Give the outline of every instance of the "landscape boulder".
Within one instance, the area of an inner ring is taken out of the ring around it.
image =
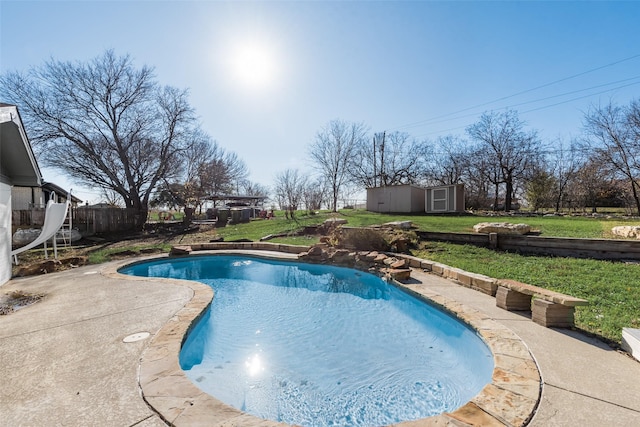
[[[410,268],[400,268],[398,269],[391,268],[384,270],[385,274],[392,279],[394,279],[402,282],[410,280],[411,270]]]
[[[170,251],[169,255],[172,256],[186,256],[190,254],[192,250],[193,249],[189,246],[173,246]]]
[[[380,253],[375,257],[374,262],[378,264],[386,264],[386,261],[389,257],[387,255]]]
[[[487,234],[491,233],[504,234],[518,234],[523,235],[528,233],[531,231],[531,227],[526,224],[513,224],[505,222],[497,222],[493,223],[487,222],[477,224],[473,226],[475,233],[483,233]]]
[[[408,230],[412,228],[412,222],[410,221],[392,221],[394,222],[390,222],[383,224],[386,226],[396,229]]]
[[[611,230],[614,235],[620,236],[626,238],[633,238],[640,239],[640,226],[616,226]]]

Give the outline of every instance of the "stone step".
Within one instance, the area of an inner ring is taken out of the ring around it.
[[[640,329],[623,328],[622,335],[622,347],[632,355],[635,359],[640,361]]]

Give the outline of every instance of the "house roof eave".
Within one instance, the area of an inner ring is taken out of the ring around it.
[[[9,179],[12,185],[29,186],[40,186],[42,183],[42,175],[35,156],[23,126],[21,118],[17,106],[8,104],[0,103],[0,174]]]

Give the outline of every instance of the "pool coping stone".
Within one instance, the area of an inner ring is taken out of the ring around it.
[[[122,267],[169,257],[165,255],[140,258],[133,262],[127,259],[111,265],[101,273],[112,278],[148,281],[168,281],[192,289],[193,296],[152,338],[140,359],[138,380],[143,399],[167,423],[174,426],[245,426],[268,427],[289,425],[252,416],[230,406],[205,393],[195,386],[179,366],[179,352],[188,333],[206,311],[214,297],[214,292],[209,286],[195,281],[175,279],[154,278],[125,275],[117,272]],[[439,307],[471,326],[488,345],[494,357],[494,368],[492,382],[484,387],[473,399],[455,411],[417,420],[398,423],[399,427],[456,426],[478,425],[489,426],[525,426],[536,410],[541,395],[541,376],[535,360],[524,342],[511,330],[477,310],[445,297],[418,280],[414,279],[406,285],[395,280],[393,284],[422,300]],[[268,244],[261,243],[258,249],[243,249],[237,245],[231,249],[224,245],[208,245],[185,257],[218,254],[240,254],[273,259],[298,260],[298,253],[306,248],[289,245],[276,245],[276,251],[267,250]],[[412,257],[411,266],[425,271],[445,269],[446,266]],[[457,278],[465,274],[462,270],[455,269]]]

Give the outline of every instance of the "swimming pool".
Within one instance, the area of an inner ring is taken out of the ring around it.
[[[493,361],[491,353],[473,331],[451,317],[423,302],[419,301],[370,274],[345,268],[234,256],[191,257],[187,259],[157,261],[134,265],[120,271],[125,274],[197,280],[211,285],[216,293],[211,309],[188,336],[180,356],[180,362],[187,375],[201,389],[234,407],[263,418],[310,426],[335,425],[380,425],[421,418],[452,410],[465,403],[492,379]]]

